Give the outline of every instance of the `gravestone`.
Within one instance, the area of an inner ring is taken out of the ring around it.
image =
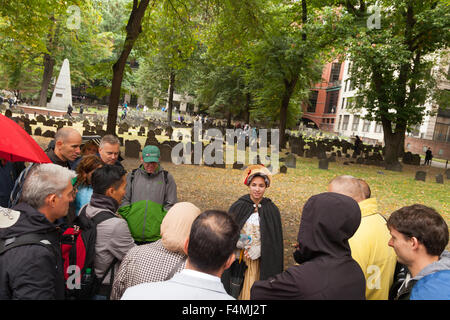
[[[125,143],[125,155],[126,157],[135,158],[139,158],[140,153],[141,149],[141,146],[138,140],[126,140]]]
[[[417,171],[415,176],[415,180],[420,181],[425,181],[426,179],[426,172],[422,171]]]
[[[320,159],[319,162],[319,169],[328,170],[328,160],[326,159]]]
[[[447,179],[450,179],[450,169],[448,169],[445,171]]]
[[[436,178],[436,183],[443,184],[444,182],[444,178],[442,174],[437,174],[435,178]]]
[[[160,153],[161,161],[167,162],[171,162],[172,160],[171,155],[172,149],[169,145],[165,144],[164,144],[159,147],[160,149]]]
[[[280,173],[286,174],[287,172],[287,167],[283,165],[283,166],[280,167]]]
[[[55,132],[50,130],[46,130],[42,136],[45,137],[54,138],[55,136]]]
[[[291,153],[292,154],[288,154],[286,158],[285,165],[288,168],[296,168],[296,159],[295,155]]]
[[[34,135],[39,136],[43,135],[42,134],[42,129],[39,127],[38,126],[35,130]]]
[[[44,116],[40,114],[36,117],[36,121],[39,122],[43,123],[47,121],[46,120],[45,116]]]
[[[241,170],[243,168],[244,164],[236,162],[234,162],[233,165],[233,169]]]
[[[411,164],[410,162],[411,165],[420,166],[420,163],[421,159],[419,154],[413,154],[412,157]]]

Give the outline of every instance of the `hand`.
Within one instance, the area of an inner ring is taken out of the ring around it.
[[[256,259],[260,258],[261,254],[261,246],[251,246],[247,251],[246,249],[244,253],[246,257],[252,260],[256,260]]]

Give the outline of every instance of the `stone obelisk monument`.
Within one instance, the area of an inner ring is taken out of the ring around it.
[[[70,71],[69,60],[65,59],[63,62],[56,84],[51,100],[47,107],[51,109],[55,109],[65,111],[67,111],[69,103],[72,106],[72,97],[71,88]]]

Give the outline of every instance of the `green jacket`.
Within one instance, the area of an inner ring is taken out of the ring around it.
[[[128,174],[126,192],[121,205],[118,211],[120,215],[126,219],[131,233],[136,241],[151,242],[161,239],[160,226],[164,217],[167,212],[177,201],[177,189],[176,184],[172,175],[166,171],[159,167],[155,173],[149,175],[142,166]]]

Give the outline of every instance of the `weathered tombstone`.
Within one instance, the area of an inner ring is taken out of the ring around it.
[[[356,161],[357,164],[364,164],[364,161],[363,157],[358,157]]]
[[[435,178],[436,178],[436,183],[443,184],[444,182],[444,178],[442,174],[437,174]]]
[[[234,162],[233,165],[233,169],[241,170],[242,169],[244,165],[242,163]]]
[[[165,144],[164,144],[159,147],[160,149],[160,153],[161,161],[167,162],[171,162],[172,160],[171,155],[172,149],[169,145]]]
[[[328,160],[326,159],[320,159],[319,162],[319,169],[328,170]]]
[[[450,169],[447,169],[445,173],[446,173],[447,180],[448,179],[450,179]]]
[[[411,163],[411,165],[420,166],[420,163],[421,159],[419,154],[413,154],[412,157],[410,165]]]
[[[420,181],[425,181],[426,179],[426,172],[422,171],[417,171],[415,176],[415,180]]]
[[[50,130],[47,130],[47,132],[46,130],[42,136],[45,137],[54,138],[55,136],[55,132]]]
[[[385,164],[385,169],[387,170],[399,172],[402,172],[402,168],[403,168],[401,164],[397,162],[398,163],[392,164]]]
[[[411,152],[406,152],[403,157],[402,162],[405,164],[411,164],[413,156]]]
[[[141,150],[141,146],[138,140],[126,140],[125,143],[125,156],[128,157],[135,158],[139,158],[140,152]]]
[[[46,120],[45,116],[44,116],[40,114],[36,117],[36,121],[39,122],[43,123],[47,121]]]
[[[39,127],[38,126],[35,130],[34,135],[39,136],[43,135],[42,134],[42,129]]]
[[[285,165],[288,168],[296,168],[296,158],[294,154],[288,154],[286,158]]]
[[[280,173],[286,174],[287,172],[287,167],[283,165],[283,166],[280,167]]]

